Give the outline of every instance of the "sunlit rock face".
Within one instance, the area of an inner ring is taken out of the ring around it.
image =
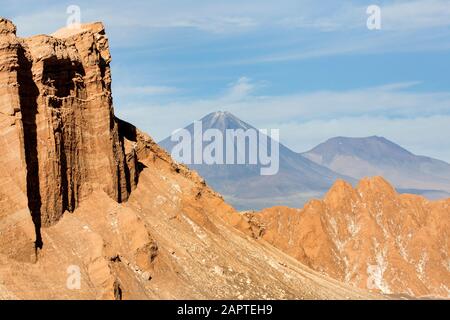
[[[41,246],[40,228],[52,225],[59,220],[65,211],[73,212],[82,200],[96,188],[100,188],[118,203],[127,200],[132,186],[123,145],[118,132],[118,124],[114,117],[112,106],[109,47],[102,24],[85,25],[76,32],[59,31],[53,36],[41,35],[24,39],[16,38],[14,24],[4,19],[0,23],[1,30],[0,65],[0,121],[2,160],[2,200],[10,203],[16,210],[13,214],[26,216],[27,206],[36,232],[30,232],[30,223],[24,226],[22,222],[17,225],[17,233],[26,232],[28,241],[14,244],[18,255],[29,255],[29,242],[34,238],[37,248]],[[9,234],[6,241],[12,241]]]
[[[418,195],[398,194],[390,184],[381,177],[363,179],[356,188],[343,181],[339,181],[332,187],[323,200],[312,200],[302,209],[292,209],[284,207],[276,207],[250,214],[254,223],[260,226],[262,238],[314,269],[349,284],[363,288],[390,294],[403,294],[411,296],[433,296],[448,297],[450,285],[449,255],[450,199],[432,202]]]

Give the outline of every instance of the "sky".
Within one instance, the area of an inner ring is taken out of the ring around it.
[[[375,1],[241,0],[87,1],[33,1],[29,0],[9,1],[0,0],[0,15],[12,20],[17,26],[19,36],[29,36],[40,33],[49,34],[67,24],[69,4],[80,7],[81,22],[101,21],[105,24],[113,59],[112,66],[114,107],[118,116],[136,125],[159,141],[179,129],[213,111],[229,111],[257,128],[280,128],[280,141],[295,151],[303,152],[334,136],[362,137],[375,135],[387,138],[417,154],[431,156],[450,163],[450,0]],[[367,7],[376,4],[381,8],[381,30],[367,29]]]

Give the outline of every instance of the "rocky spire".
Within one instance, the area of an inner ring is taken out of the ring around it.
[[[41,35],[25,39],[17,38],[15,34],[16,27],[8,20],[0,19],[0,131],[2,135],[0,147],[3,152],[1,163],[4,173],[1,177],[0,193],[13,203],[19,194],[26,198],[35,231],[35,236],[28,229],[26,239],[34,239],[36,247],[42,247],[40,228],[56,223],[66,211],[72,212],[86,196],[96,189],[104,190],[110,197],[119,202],[126,201],[134,185],[135,177],[130,176],[124,144],[124,138],[119,135],[119,125],[113,113],[111,87],[110,56],[108,43],[103,25],[99,23],[84,25],[76,31],[59,30],[54,36]],[[28,246],[19,242],[17,252]],[[18,210],[24,210],[23,201],[19,201]],[[128,156],[128,164],[136,162]],[[4,241],[13,241],[9,238]]]

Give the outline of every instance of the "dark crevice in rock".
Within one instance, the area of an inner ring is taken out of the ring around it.
[[[108,67],[108,63],[101,57],[100,58],[99,64],[101,77],[102,79],[103,89],[106,90],[110,91],[110,86],[104,81],[106,73],[106,71]]]
[[[43,245],[41,233],[41,205],[42,203],[40,191],[39,169],[37,143],[37,134],[36,115],[38,111],[37,98],[39,94],[39,90],[33,80],[32,68],[32,64],[25,55],[24,49],[20,47],[18,51],[19,73],[18,71],[19,92],[24,134],[23,141],[24,139],[25,158],[27,173],[26,178],[28,205],[35,228],[36,238],[35,245],[36,249],[41,249]]]
[[[76,206],[72,178],[70,174],[71,170],[68,166],[67,156],[65,150],[65,142],[64,135],[61,135],[60,144],[61,153],[60,151],[61,176],[61,181],[62,203],[62,213],[66,210],[70,212],[74,211]]]
[[[128,164],[124,166],[124,170],[126,185],[127,193],[130,194],[131,194],[132,189],[131,180],[130,169],[128,165]],[[132,160],[131,158],[130,161],[132,161],[134,164],[136,161],[134,156]],[[125,157],[126,158],[126,154]],[[128,159],[124,159],[126,160]]]
[[[119,166],[118,165],[116,169],[117,175],[116,174],[117,182],[116,180],[117,190],[117,202],[120,203],[124,202],[127,199],[123,199],[122,189],[121,178],[121,171]],[[125,165],[124,167],[126,167]]]
[[[138,140],[137,133],[137,128],[131,124],[125,121],[115,118],[118,125],[119,135],[119,140],[122,147],[125,155],[125,171],[126,185],[128,193],[131,194],[132,190],[138,185],[139,180],[139,176],[142,171],[146,166],[138,160],[138,156],[134,149],[131,153],[127,154],[125,150],[125,139],[136,144]]]
[[[111,263],[112,262],[121,262],[121,260],[120,255],[116,255],[110,258]]]
[[[119,130],[119,134],[122,139],[125,138],[130,141],[135,142],[137,142],[137,128],[131,124],[127,122],[117,118],[115,118],[118,124]]]
[[[118,280],[116,279],[114,283],[114,289],[113,287],[114,292],[114,296],[115,300],[122,300],[122,289],[120,284]]]
[[[70,96],[75,91],[76,83],[73,79],[82,78],[85,74],[84,68],[82,67],[81,63],[67,59],[59,59],[56,57],[52,57],[44,61],[42,80],[49,90],[49,94],[61,98]]]
[[[77,208],[80,184],[78,171],[80,159],[77,154],[77,142],[80,138],[77,134],[77,122],[76,107],[73,103],[73,98],[81,98],[85,97],[84,87],[85,88],[83,77],[86,75],[83,65],[79,61],[67,59],[59,59],[54,56],[43,61],[43,70],[42,79],[44,82],[44,89],[43,96],[47,98],[46,107],[50,108],[52,116],[51,121],[54,137],[56,159],[58,166],[55,173],[57,189],[57,197],[44,205],[46,212],[42,214],[43,225],[46,226],[51,224],[62,216],[65,211],[73,212]]]

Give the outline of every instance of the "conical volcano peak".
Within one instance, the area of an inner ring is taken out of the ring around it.
[[[223,111],[219,110],[219,111],[212,112],[203,117],[201,120],[202,121],[209,119],[214,119],[230,117],[234,117],[234,115],[227,111]]]
[[[243,130],[249,129],[253,127],[247,123],[241,120],[237,117],[231,113],[227,111],[217,111],[207,115],[199,121],[202,122],[203,128],[208,129],[218,129],[222,131],[229,129],[245,129]]]
[[[215,115],[213,116],[220,117],[224,117],[233,116],[230,112],[226,111],[217,111],[211,114]]]

